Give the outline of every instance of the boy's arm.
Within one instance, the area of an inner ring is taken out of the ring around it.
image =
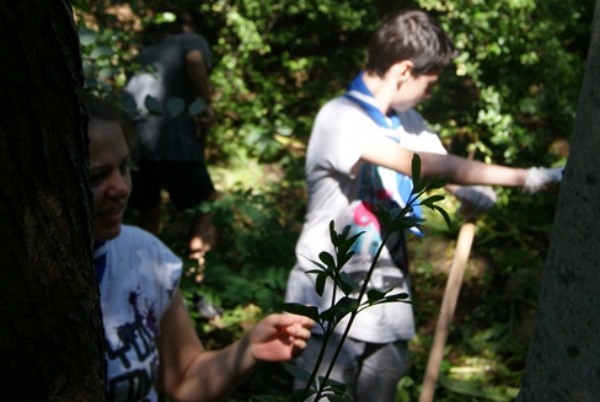
[[[514,168],[498,165],[491,165],[451,155],[442,155],[423,152],[419,152],[421,163],[421,174],[425,177],[440,177],[452,184],[479,185],[494,185],[514,187],[524,187],[526,191],[535,192],[561,180],[562,176],[558,169],[532,168],[528,169]],[[411,176],[413,152],[384,137],[375,137],[365,143],[361,155],[362,160],[373,164],[380,165],[407,175]]]

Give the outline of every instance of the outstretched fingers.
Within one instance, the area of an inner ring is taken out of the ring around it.
[[[295,357],[305,349],[307,341],[309,338],[314,322],[306,317],[290,314],[271,314],[265,318],[254,327],[250,334],[250,345],[254,358],[258,360],[275,362],[278,361],[286,361]]]

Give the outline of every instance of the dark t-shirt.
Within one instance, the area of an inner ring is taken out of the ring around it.
[[[203,151],[197,137],[195,120],[188,115],[188,106],[198,97],[189,81],[186,69],[186,54],[193,50],[200,50],[208,72],[212,66],[211,53],[207,42],[201,35],[193,33],[183,33],[167,37],[157,45],[143,48],[136,60],[142,67],[128,82],[125,91],[133,97],[140,114],[133,119],[136,135],[134,146],[136,158],[155,160],[187,161],[202,160]],[[149,114],[145,105],[146,96],[154,97],[162,109],[161,115]],[[183,100],[183,107],[167,107],[179,104]],[[172,111],[179,111],[175,116]]]

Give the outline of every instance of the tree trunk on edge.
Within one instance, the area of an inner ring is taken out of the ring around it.
[[[586,70],[578,103],[578,110],[571,147],[571,152],[561,187],[548,255],[535,333],[529,353],[521,390],[518,401],[571,402],[594,402],[600,399],[600,266],[600,164],[598,160],[600,152],[600,1],[597,0],[592,31],[592,35]]]
[[[2,277],[0,284],[0,401],[104,401],[104,371],[103,334],[96,281],[92,263],[90,195],[87,183],[87,149],[86,120],[78,96],[83,81],[78,39],[68,0],[33,1],[29,0],[12,1],[2,0],[0,4],[0,220],[0,259]]]

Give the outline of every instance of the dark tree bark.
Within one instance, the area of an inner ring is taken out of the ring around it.
[[[598,162],[600,148],[600,1],[596,1],[592,35],[586,70],[581,90],[570,155],[560,193],[547,261],[535,334],[531,345],[518,401],[571,402],[594,402],[600,399],[600,248],[600,166]]]
[[[104,401],[104,373],[103,334],[96,281],[92,263],[90,194],[87,183],[87,150],[86,119],[79,100],[79,93],[83,83],[78,37],[67,0],[36,1],[32,0],[8,1],[0,0],[0,172],[0,264],[2,268],[0,286],[0,401]]]

